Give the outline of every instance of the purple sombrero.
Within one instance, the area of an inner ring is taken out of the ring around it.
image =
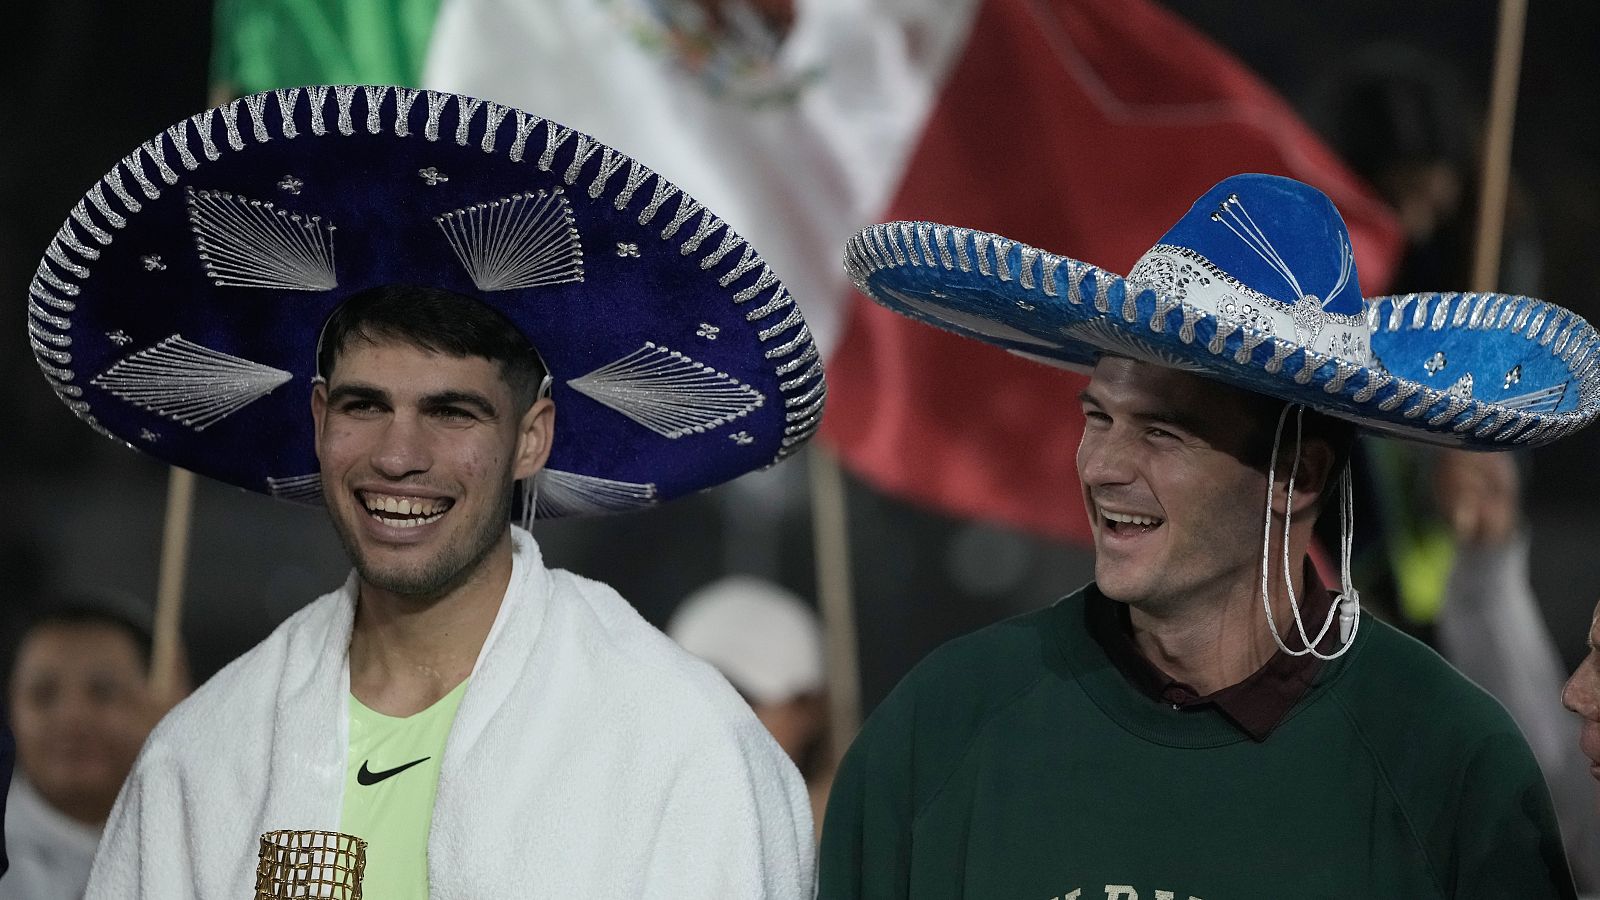
[[[253,95],[178,122],[127,155],[76,204],[47,251],[30,286],[28,329],[37,361],[59,397],[91,427],[175,465],[245,488],[293,500],[321,499],[308,403],[318,337],[328,314],[354,292],[387,283],[422,283],[473,296],[508,317],[536,347],[551,371],[561,424],[537,493],[539,517],[605,513],[641,507],[714,485],[782,459],[815,432],[826,391],[818,352],[792,298],[757,252],[710,211],[640,163],[570,128],[500,104],[456,95],[382,86],[293,88]]]

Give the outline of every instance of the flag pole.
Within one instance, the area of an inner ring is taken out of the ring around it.
[[[1479,187],[1479,198],[1470,287],[1475,293],[1496,291],[1501,265],[1516,106],[1527,10],[1527,0],[1501,0]],[[1498,454],[1478,454],[1460,450],[1447,450],[1438,459],[1435,478],[1442,479],[1447,471],[1483,484],[1515,484],[1517,479],[1515,461]],[[1498,542],[1507,538],[1499,527],[1487,524],[1497,519],[1471,503],[1441,503],[1460,554],[1466,545]],[[1441,500],[1448,495],[1435,490]]]
[[[193,504],[195,476],[191,472],[174,467],[170,469],[162,541],[153,627],[152,655],[149,682],[152,696],[163,712],[176,703],[186,688],[185,657],[181,631],[183,598],[186,576]]]
[[[1481,179],[1477,231],[1473,259],[1472,290],[1482,292],[1495,290],[1499,275],[1509,181],[1512,141],[1527,8],[1527,0],[1501,0],[1500,11]]]
[[[151,659],[148,685],[157,715],[163,714],[180,700],[189,690],[187,657],[182,636],[182,618],[194,500],[195,478],[193,472],[170,466],[162,536],[152,633]],[[213,84],[208,91],[211,106],[220,106],[237,97],[239,93],[229,84]]]
[[[825,632],[827,684],[829,705],[830,747],[836,764],[860,727],[861,718],[858,646],[852,591],[846,496],[843,475],[837,459],[814,440],[807,449],[818,596]]]

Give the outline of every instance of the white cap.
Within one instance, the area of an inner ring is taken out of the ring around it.
[[[778,704],[823,688],[824,674],[821,624],[815,612],[798,597],[776,584],[750,576],[730,576],[699,589],[681,603],[669,623],[668,634],[687,650],[711,664],[755,704]]]

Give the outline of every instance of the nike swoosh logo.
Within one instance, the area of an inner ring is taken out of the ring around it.
[[[373,772],[369,770],[367,761],[364,761],[357,774],[357,782],[364,786],[374,785],[430,759],[432,757],[426,757],[380,772]]]

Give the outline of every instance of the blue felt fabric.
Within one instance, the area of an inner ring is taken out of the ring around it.
[[[1340,241],[1349,241],[1342,219],[1326,196],[1290,179],[1246,173],[1226,180],[1205,193],[1158,243],[1189,248],[1212,260],[1228,260],[1227,271],[1249,287],[1292,305],[1297,299],[1284,279],[1261,256],[1244,251],[1232,232],[1212,224],[1211,215],[1231,196],[1242,192],[1249,197],[1248,216],[1266,234],[1272,235],[1275,248],[1285,260],[1293,260],[1294,273],[1303,289],[1318,296],[1327,312],[1349,315],[1364,311],[1354,264],[1342,290],[1330,297],[1328,292],[1340,279]]]

